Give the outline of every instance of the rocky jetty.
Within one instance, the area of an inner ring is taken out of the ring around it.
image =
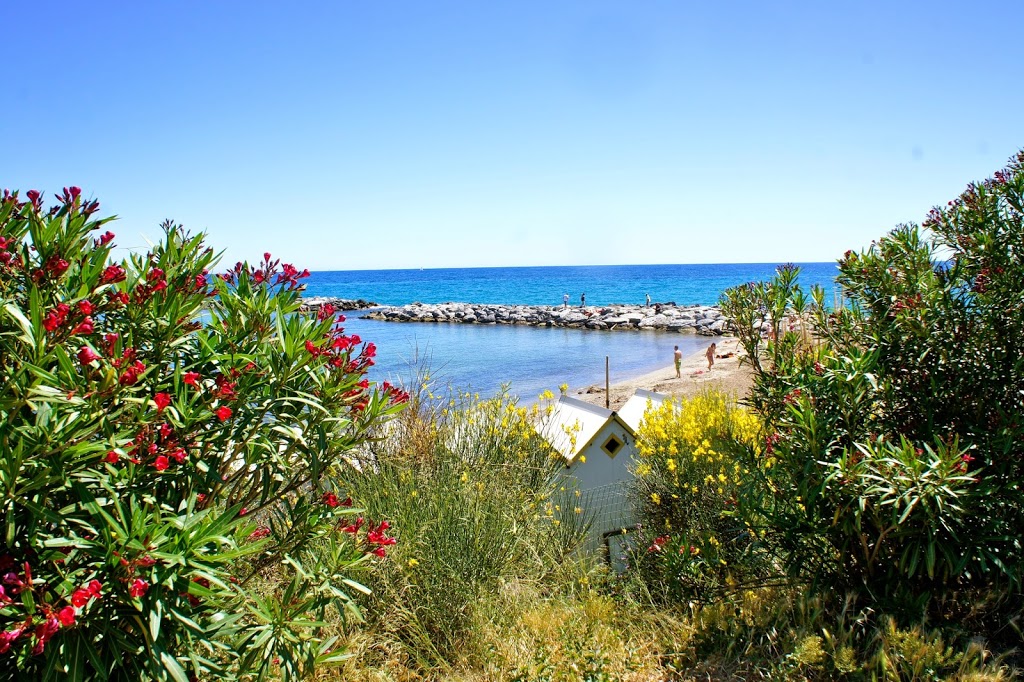
[[[597,330],[658,330],[672,332],[692,332],[709,336],[718,335],[728,331],[730,323],[715,306],[660,304],[650,306],[613,304],[607,306],[567,307],[458,303],[424,304],[419,302],[401,306],[383,307],[371,311],[361,317],[377,320],[400,322],[425,322],[479,324],[503,324],[592,329]]]
[[[309,298],[304,298],[302,304],[302,309],[306,311],[315,311],[324,305],[330,304],[338,311],[362,310],[379,307],[379,304],[361,299],[356,300],[328,297],[311,297]]]

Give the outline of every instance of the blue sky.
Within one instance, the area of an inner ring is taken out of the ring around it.
[[[10,2],[0,60],[5,66],[5,103],[0,109],[0,187],[53,191],[74,183],[120,219],[115,228],[122,247],[143,247],[165,217],[205,231],[229,261],[258,258],[266,250],[310,269],[588,264],[825,261],[866,245],[899,222],[920,221],[931,206],[952,199],[970,181],[988,177],[1024,144],[1024,41],[1024,2],[735,2],[731,3],[566,1],[377,3],[333,2]]]

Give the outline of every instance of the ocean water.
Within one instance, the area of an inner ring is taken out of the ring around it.
[[[502,325],[399,323],[362,319],[358,311],[347,313],[346,330],[378,345],[377,364],[371,370],[371,379],[409,384],[420,373],[427,371],[436,390],[446,386],[492,396],[504,387],[529,403],[545,388],[557,392],[559,384],[568,383],[571,395],[581,388],[604,383],[605,357],[609,363],[612,383],[672,365],[673,345],[679,345],[685,356],[705,350],[711,339],[690,334],[644,331],[615,332]],[[775,271],[776,264],[585,266],[314,272],[307,281],[306,295],[370,300],[383,304],[462,302],[506,304],[561,305],[564,292],[570,295],[570,304],[579,305],[579,295],[585,291],[587,306],[617,303],[643,303],[648,292],[654,302],[674,302],[678,304],[716,304],[724,288],[770,278]],[[817,283],[831,292],[836,274],[835,263],[800,264],[800,281],[806,286]]]

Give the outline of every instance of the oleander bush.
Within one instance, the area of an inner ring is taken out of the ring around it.
[[[807,295],[797,283],[795,267],[783,267],[772,282],[733,288],[722,299],[753,365],[755,382],[749,402],[765,423],[765,443],[755,460],[771,460],[771,467],[750,465],[751,477],[739,496],[748,518],[758,524],[785,573],[818,588],[853,592],[874,607],[913,621],[924,615],[950,623],[999,611],[1005,616],[984,626],[1014,639],[1007,623],[1019,617],[1024,563],[1020,541],[1024,520],[1024,390],[1024,151],[991,179],[971,185],[959,198],[933,210],[922,225],[902,225],[861,253],[848,252],[838,263],[843,305],[830,308],[821,289]]]
[[[294,679],[345,655],[322,632],[324,614],[355,614],[352,576],[385,551],[387,536],[376,523],[349,533],[338,528],[357,513],[337,501],[346,456],[364,445],[367,435],[401,406],[402,392],[372,387],[364,378],[375,348],[345,333],[329,309],[317,316],[299,313],[302,271],[266,257],[257,267],[241,263],[219,277],[210,274],[218,259],[199,236],[166,222],[162,240],[148,251],[116,262],[108,218],[97,218],[98,204],[69,187],[48,210],[39,192],[5,193],[0,204],[0,679]]]

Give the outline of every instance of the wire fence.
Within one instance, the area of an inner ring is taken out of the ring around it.
[[[592,519],[590,529],[584,549],[589,553],[600,552],[610,559],[615,566],[614,552],[609,552],[609,548],[618,544],[609,540],[622,534],[625,530],[635,527],[635,522],[626,482],[619,482],[586,490],[584,494],[586,508]]]

